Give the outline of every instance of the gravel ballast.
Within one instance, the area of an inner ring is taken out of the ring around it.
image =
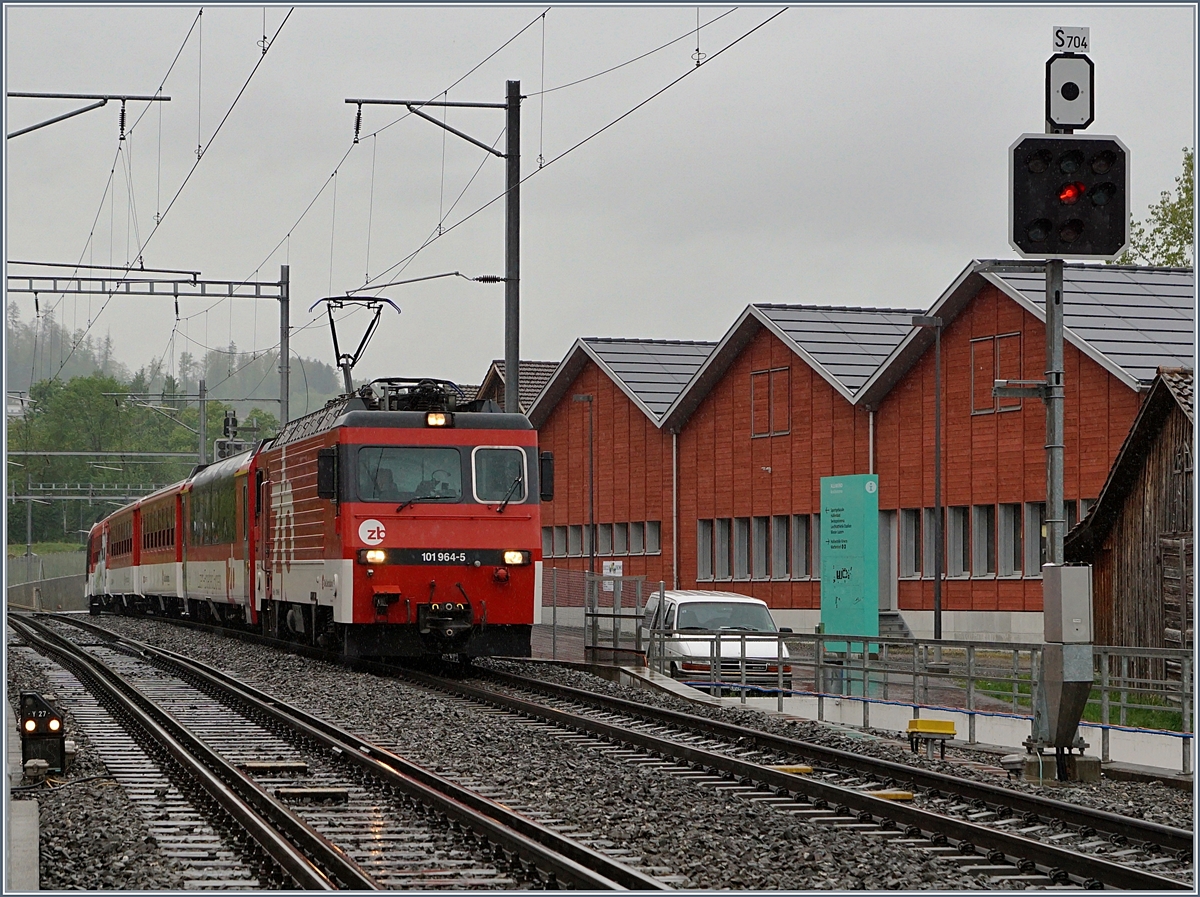
[[[837,831],[598,755],[467,703],[395,681],[153,621],[105,617],[102,623],[136,638],[196,657],[300,707],[338,722],[345,727],[469,785],[488,785],[505,804],[532,809],[640,855],[648,866],[666,867],[687,877],[685,886],[711,888],[976,888],[990,884],[960,872],[955,864],[845,831]],[[655,691],[622,687],[580,671],[537,663],[486,661],[479,663],[537,675],[579,687],[723,719],[861,753],[870,753],[963,776],[974,771],[915,757],[905,747],[886,741],[851,737],[843,731],[808,721],[783,719],[756,711],[693,704]],[[1159,786],[1104,781],[1100,785],[1041,788],[1022,784],[1014,786],[1118,812],[1140,809],[1142,816],[1187,826],[1192,816],[1185,794]],[[975,771],[977,775],[997,784],[1004,780]]]

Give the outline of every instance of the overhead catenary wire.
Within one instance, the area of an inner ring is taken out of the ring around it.
[[[438,96],[452,90],[477,71],[540,20],[544,12],[537,16],[445,89],[434,95]],[[284,244],[290,241],[291,234],[303,221],[329,184],[329,178],[326,178],[319,189],[299,216],[276,245],[256,267],[256,270],[265,266]],[[392,121],[367,135],[368,137],[377,138],[379,134],[411,116],[410,112],[406,112]],[[335,172],[342,166],[352,151],[355,144],[352,142],[334,167]],[[290,264],[290,254],[288,260]]]
[[[394,264],[371,280],[377,281],[388,276],[398,269],[401,274],[420,252],[445,232],[443,228],[444,220],[442,218],[425,240],[417,249]],[[475,171],[447,212],[447,216],[453,212],[490,157],[485,155],[481,160]],[[492,144],[494,148],[504,136],[505,132],[503,128]],[[382,287],[371,287],[369,282],[351,293],[366,289],[382,289]]]
[[[685,79],[700,71],[702,67],[691,67],[658,90],[597,130],[552,158],[541,167],[520,179],[518,186],[541,174],[546,168],[588,143],[640,109]],[[428,239],[414,251],[397,262],[386,271],[390,272],[403,264],[409,263],[424,249],[433,242],[469,221],[505,197],[508,191],[506,189],[470,213],[445,229],[443,233]],[[706,59],[705,66],[788,10],[784,7],[763,21],[739,36]]]
[[[528,94],[527,96],[539,96],[576,86],[586,82],[618,70],[655,54],[679,42],[688,38],[695,32],[690,29],[679,36],[655,48],[616,65],[585,77],[553,87],[544,89],[535,94]],[[707,28],[740,9],[739,7],[734,7],[700,27]]]
[[[200,163],[204,153],[200,152],[181,184],[145,241],[138,248],[138,257],[142,256],[146,247],[158,232],[163,222],[190,181]],[[206,151],[216,139],[265,59],[265,53],[256,63],[219,123],[203,148]],[[115,293],[109,293],[100,310],[89,324],[85,335],[100,317],[111,301]],[[295,7],[289,9],[272,38],[272,45],[288,21]],[[57,377],[78,346],[77,342],[54,376]],[[126,270],[127,275],[132,268],[131,264]]]

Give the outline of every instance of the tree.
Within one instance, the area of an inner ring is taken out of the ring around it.
[[[1190,268],[1194,263],[1194,149],[1183,148],[1183,171],[1177,179],[1174,195],[1167,191],[1162,191],[1158,202],[1150,206],[1148,218],[1143,223],[1130,218],[1130,247],[1117,258],[1115,264],[1132,265],[1140,264]]]

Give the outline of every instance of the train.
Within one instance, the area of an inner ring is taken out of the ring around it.
[[[553,455],[538,451],[537,434],[523,414],[505,413],[491,400],[466,401],[450,380],[382,378],[332,400],[320,410],[286,423],[276,435],[241,453],[194,469],[185,479],[121,507],[94,525],[89,533],[86,588],[90,612],[180,616],[334,650],[350,657],[410,658],[440,656],[528,656],[542,577],[540,503],[553,499]]]

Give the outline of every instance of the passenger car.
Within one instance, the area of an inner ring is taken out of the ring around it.
[[[792,672],[786,645],[781,645],[776,633],[788,633],[790,629],[777,627],[766,604],[762,600],[727,592],[700,590],[673,590],[650,595],[642,622],[643,643],[649,645],[652,651],[662,650],[664,666],[672,677],[686,681],[707,683],[716,679],[731,687],[742,684],[777,688],[780,683],[779,668],[781,655],[783,660],[783,688],[791,689]],[[715,641],[720,643],[719,675],[714,677],[710,668],[716,649]],[[749,635],[743,637],[743,633],[770,633],[770,637]]]

